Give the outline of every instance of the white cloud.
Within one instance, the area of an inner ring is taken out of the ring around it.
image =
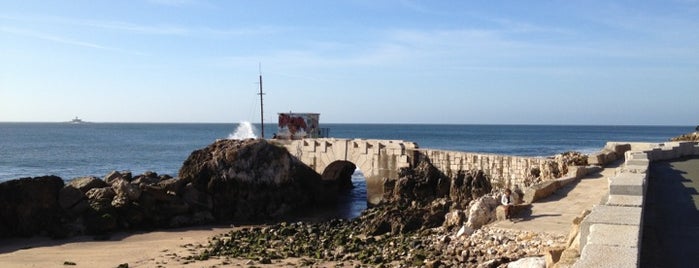
[[[112,51],[130,54],[141,55],[145,55],[143,52],[132,51],[114,47],[106,46],[94,43],[78,40],[56,35],[49,34],[41,32],[33,31],[19,28],[0,26],[0,32],[2,32],[19,36],[29,37],[44,40],[65,44],[102,50]]]
[[[159,25],[146,25],[122,21],[82,19],[48,16],[13,16],[0,14],[0,19],[25,22],[36,22],[53,25],[60,24],[64,25],[85,27],[105,29],[131,33],[150,35],[189,36],[222,37],[230,37],[254,35],[263,35],[277,33],[283,31],[283,27],[262,26],[220,29],[208,27],[187,27],[167,24]]]

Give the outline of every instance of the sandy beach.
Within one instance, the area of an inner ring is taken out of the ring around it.
[[[82,236],[61,240],[53,240],[49,238],[39,237],[20,239],[0,240],[0,267],[71,267],[73,262],[75,267],[115,267],[125,263],[132,267],[211,267],[221,264],[221,260],[212,259],[207,261],[199,261],[195,263],[188,263],[179,257],[190,256],[198,244],[206,245],[208,238],[234,229],[236,227],[218,226],[207,226],[182,229],[162,230],[151,232],[140,232],[130,233],[122,232],[114,234],[106,241],[95,241],[93,236]]]

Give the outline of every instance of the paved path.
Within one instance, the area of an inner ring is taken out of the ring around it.
[[[522,211],[513,217],[513,221],[508,220],[495,222],[491,226],[510,229],[543,232],[567,236],[569,232],[574,218],[580,215],[583,210],[587,209],[591,210],[593,206],[602,203],[602,199],[606,197],[608,193],[608,178],[614,176],[617,168],[623,161],[619,161],[606,167],[601,172],[589,175],[582,179],[567,185],[560,189],[550,196],[535,202],[529,210]]]
[[[699,157],[667,161],[655,162],[651,164],[649,181],[644,212],[644,226],[642,238],[641,267],[697,267],[699,260]]]

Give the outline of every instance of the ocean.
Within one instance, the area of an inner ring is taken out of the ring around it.
[[[57,175],[65,180],[85,176],[102,177],[113,170],[131,170],[135,175],[148,171],[176,176],[181,165],[192,151],[205,147],[218,139],[258,133],[259,125],[241,124],[184,124],[90,123],[79,124],[59,123],[0,123],[0,182],[12,179],[48,175]],[[330,128],[330,137],[343,138],[386,139],[414,141],[422,148],[528,156],[550,156],[567,151],[594,152],[600,150],[607,141],[626,141],[663,142],[672,137],[693,131],[692,126],[555,126],[533,125],[437,125],[403,124],[325,124],[320,127]],[[361,171],[357,170],[352,178],[355,188],[346,195],[338,197],[343,201],[335,207],[321,212],[324,217],[354,218],[367,208],[366,185]],[[270,137],[276,130],[276,125],[265,124],[266,136]]]
[[[129,170],[136,174],[149,171],[176,176],[181,165],[192,151],[205,147],[217,139],[227,138],[235,132],[239,124],[99,123],[70,124],[66,123],[0,123],[0,181],[24,177],[55,175],[68,179],[83,176],[103,176],[113,170]],[[526,125],[437,125],[403,124],[325,124],[321,126],[330,129],[330,136],[338,138],[390,139],[416,142],[420,147],[460,151],[530,156],[550,156],[567,151],[596,152],[608,141],[628,141],[661,142],[675,136],[693,131],[693,126],[562,126]],[[266,136],[270,137],[276,130],[276,125],[265,124]]]

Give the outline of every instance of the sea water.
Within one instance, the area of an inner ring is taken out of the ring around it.
[[[261,125],[246,123],[214,124],[145,124],[123,123],[89,123],[79,124],[57,123],[0,123],[0,181],[24,177],[56,175],[66,180],[83,176],[103,176],[113,170],[131,170],[135,175],[148,171],[176,176],[181,165],[192,151],[205,147],[218,139],[256,137]],[[414,141],[422,148],[528,156],[550,156],[567,151],[595,152],[602,148],[607,141],[626,141],[663,142],[674,136],[694,131],[693,126],[559,126],[527,125],[431,125],[409,124],[325,124],[321,126],[330,128],[330,136],[338,138],[386,139]],[[357,187],[350,193],[349,200],[367,200],[362,176],[359,170],[352,178]],[[365,202],[360,202],[344,208],[355,214]],[[276,131],[276,125],[265,125],[268,134]]]

